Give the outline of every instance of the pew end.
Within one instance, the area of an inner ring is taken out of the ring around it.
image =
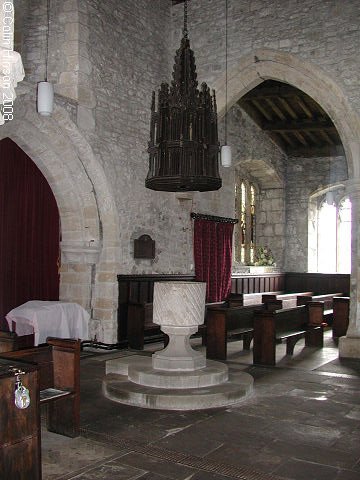
[[[2,357],[11,360],[28,363],[38,366],[39,372],[39,400],[40,406],[45,404],[47,411],[47,427],[49,431],[73,438],[79,436],[80,432],[80,354],[81,344],[80,340],[70,339],[64,339],[48,337],[45,345],[26,349],[10,351],[2,354]]]

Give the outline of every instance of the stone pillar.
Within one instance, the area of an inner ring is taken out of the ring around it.
[[[351,261],[350,296],[350,308],[349,325],[346,336],[339,339],[339,357],[345,357],[360,358],[360,182],[353,180],[347,183],[346,187],[351,201],[352,217],[352,232]]]

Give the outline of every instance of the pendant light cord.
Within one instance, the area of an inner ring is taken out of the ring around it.
[[[187,0],[184,0],[184,19],[183,34],[184,38],[186,38],[188,37],[187,20]]]
[[[225,0],[225,145],[227,145],[227,98],[228,94],[227,90],[228,86],[228,30],[227,32],[228,28],[227,29],[228,23],[228,0]]]
[[[45,64],[45,80],[47,83],[48,79],[48,61],[49,45],[49,41],[50,21],[50,0],[47,0],[47,24],[46,41],[46,45]]]

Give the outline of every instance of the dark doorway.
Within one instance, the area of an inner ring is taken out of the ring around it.
[[[55,198],[47,181],[33,161],[10,138],[5,138],[0,143],[0,329],[7,329],[7,323],[4,317],[11,309],[29,300],[59,300],[59,236],[60,232],[59,221],[59,213]]]

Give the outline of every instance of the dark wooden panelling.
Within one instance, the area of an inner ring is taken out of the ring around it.
[[[246,294],[253,293],[257,293],[275,291],[284,291],[284,273],[266,273],[259,275],[250,274],[242,275],[232,275],[232,289],[231,293],[242,293]]]
[[[343,292],[344,296],[348,296],[350,288],[350,275],[340,274],[300,273],[288,272],[290,273],[266,273],[259,275],[252,274],[238,275],[233,275],[231,282],[232,287],[231,293],[239,294],[243,293],[247,294],[273,292],[295,292],[312,291],[316,294],[322,294],[338,292]],[[118,341],[127,340],[127,325],[128,303],[151,303],[153,300],[153,293],[154,283],[160,281],[194,281],[195,277],[191,275],[118,275],[119,293],[118,318]]]
[[[332,293],[338,292],[342,292],[344,296],[349,296],[350,290],[350,274],[335,274],[313,273],[305,273],[287,272],[285,275],[286,292],[307,291],[313,291],[316,295]]]
[[[155,274],[151,275],[118,275],[119,295],[118,313],[117,317],[118,321],[118,341],[125,340],[127,339],[127,326],[128,304],[131,303],[141,304],[150,303],[153,301],[153,290],[155,282],[164,281],[194,281],[195,277],[192,275],[168,275]]]

